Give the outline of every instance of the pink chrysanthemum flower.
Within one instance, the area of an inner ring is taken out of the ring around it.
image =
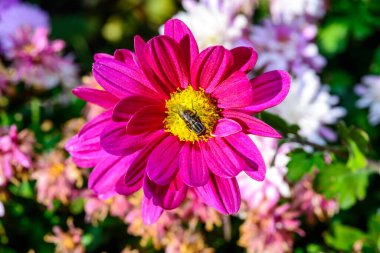
[[[36,6],[26,3],[18,3],[18,1],[5,0],[3,4],[0,5],[0,48],[6,52],[12,47],[12,37],[16,31],[23,28],[27,28],[33,30],[39,28],[50,29],[49,17],[48,17],[47,13],[42,10]]]
[[[317,219],[322,222],[329,219],[339,211],[339,205],[335,199],[327,199],[322,195],[314,191],[313,186],[313,179],[314,175],[307,175],[299,182],[295,186],[292,191],[292,195],[294,199],[292,203],[293,209],[298,210],[302,213],[306,215],[308,223],[313,224],[315,223]]]
[[[74,87],[78,80],[77,76],[78,72],[77,66],[75,65],[71,56],[62,57],[61,54],[65,46],[65,42],[61,40],[57,40],[49,41],[48,37],[49,33],[48,29],[40,28],[33,30],[25,27],[15,31],[12,37],[12,46],[7,52],[7,58],[13,61],[11,66],[16,70],[16,77],[19,81],[23,81],[26,85],[35,86],[45,89],[49,89],[54,87],[61,83],[62,84],[67,87]]]
[[[31,157],[33,152],[34,137],[28,130],[24,130],[18,134],[16,125],[12,125],[8,130],[4,128],[0,128],[0,186],[5,185],[8,181],[14,174],[14,167],[22,167],[30,169],[32,165]]]
[[[64,232],[61,227],[57,226],[53,226],[53,234],[45,235],[44,239],[46,242],[55,244],[56,247],[55,252],[66,253],[85,253],[85,248],[82,242],[82,237],[83,233],[82,229],[75,227],[72,218],[67,220],[68,231]]]
[[[49,209],[53,208],[53,201],[58,200],[65,205],[67,205],[73,196],[78,194],[77,188],[81,187],[83,183],[83,179],[81,171],[75,165],[70,158],[65,160],[65,156],[63,152],[59,151],[55,151],[42,156],[36,165],[36,171],[32,172],[31,178],[36,180],[37,197],[37,201],[42,204],[46,205]]]
[[[284,205],[273,207],[272,209],[261,212],[251,212],[240,228],[241,235],[238,242],[239,245],[247,249],[247,253],[257,253],[261,252],[276,253],[292,252],[294,237],[297,234],[303,236],[305,232],[300,228],[301,222],[299,219],[299,212],[290,210],[290,204],[284,204]]]
[[[126,219],[128,212],[130,212],[133,207],[131,203],[129,203],[126,197],[121,195],[116,195],[106,200],[99,199],[97,196],[87,194],[87,191],[83,196],[85,199],[85,204],[84,209],[86,216],[86,221],[91,222],[96,225],[100,221],[102,221],[109,215],[116,217],[124,221]]]
[[[144,191],[143,212],[148,223],[158,218],[163,209],[174,209],[182,203],[190,186],[201,200],[224,214],[236,213],[240,205],[240,194],[235,176],[243,171],[256,180],[263,180],[265,176],[265,164],[259,151],[247,134],[251,134],[279,138],[280,134],[263,122],[250,116],[283,101],[289,90],[290,76],[285,71],[271,71],[249,81],[246,75],[255,65],[258,56],[252,48],[240,47],[230,51],[221,46],[209,47],[200,53],[191,31],[180,20],[169,20],[165,25],[165,34],[155,37],[146,43],[138,36],[135,40],[135,53],[128,50],[117,50],[114,56],[96,54],[93,69],[94,78],[106,91],[84,88],[78,88],[73,91],[77,96],[106,108],[106,111],[88,123],[67,145],[68,150],[79,164],[86,166],[96,165],[90,176],[89,185],[98,194],[106,196],[117,192],[128,196],[142,187]]]

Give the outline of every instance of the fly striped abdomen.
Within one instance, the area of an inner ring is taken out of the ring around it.
[[[189,110],[181,110],[179,114],[179,115],[185,122],[187,126],[190,130],[194,132],[199,136],[205,133],[206,129],[204,125],[202,123],[197,115],[193,112]]]

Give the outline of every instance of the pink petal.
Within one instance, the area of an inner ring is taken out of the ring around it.
[[[249,47],[236,47],[231,50],[234,59],[234,63],[232,68],[236,71],[241,71],[247,73],[251,71],[255,65],[257,61],[258,56],[256,51],[253,48]]]
[[[160,142],[164,139],[170,134],[168,133],[164,133],[160,135],[157,135],[153,138],[151,140],[136,156],[136,157],[131,163],[125,175],[124,180],[124,184],[129,187],[131,187],[138,182],[144,177],[146,170],[147,161],[152,151],[158,144]]]
[[[208,142],[201,145],[203,157],[205,159],[209,169],[215,174],[221,177],[227,178],[231,178],[237,176],[243,169],[245,164],[243,160],[224,142],[222,138],[210,138]]]
[[[97,60],[106,58],[110,59],[114,59],[114,57],[112,55],[104,53],[96,53],[93,58],[95,62],[96,60],[97,62]]]
[[[79,132],[78,135],[81,139],[92,139],[100,136],[101,133],[105,127],[106,126],[111,122],[111,118],[112,114],[111,109],[107,111],[102,113],[85,124]]]
[[[233,63],[233,57],[230,51],[221,46],[213,46],[215,47],[210,47],[201,52],[198,57],[195,61],[191,68],[191,85],[197,90],[199,86],[205,89],[208,94],[215,89],[214,88],[229,76],[231,72],[231,68]]]
[[[179,154],[182,147],[181,143],[176,136],[169,135],[159,144],[157,146],[149,156],[146,171],[147,169],[147,174],[151,180],[160,185],[165,185],[169,184],[172,178],[176,173],[178,169],[179,163]]]
[[[154,100],[150,98],[138,96],[133,96],[120,100],[120,101],[115,107],[113,111],[112,118],[113,121],[120,122],[128,122],[132,116],[134,114],[138,111],[144,107],[154,105],[160,105],[164,108],[164,100]]]
[[[106,91],[102,90],[95,89],[83,87],[78,87],[72,90],[72,91],[74,95],[75,95],[81,99],[107,109],[114,106],[119,100],[118,98],[114,96],[110,93]]]
[[[206,185],[202,187],[195,188],[197,195],[208,205],[216,209],[223,214],[233,214],[237,213],[240,207],[241,198],[240,197],[240,192],[236,178],[222,178],[215,175],[210,175],[210,179]]]
[[[224,117],[233,119],[237,121],[243,127],[246,132],[256,135],[261,136],[275,138],[282,138],[281,134],[280,134],[274,129],[270,126],[262,121],[252,116],[245,113],[240,112],[231,110],[224,110],[222,113]]]
[[[254,143],[246,134],[242,133],[238,133],[224,138],[234,148],[236,153],[240,155],[241,159],[242,157],[246,163],[244,170],[249,176],[258,181],[262,181],[265,179],[266,167],[262,156],[260,152]]]
[[[188,27],[181,21],[177,19],[170,19],[165,23],[164,30],[165,35],[170,37],[176,41],[179,45],[181,52],[184,57],[187,69],[190,69],[191,65],[199,54],[198,46],[194,37],[192,33]]]
[[[143,134],[139,135],[133,135],[127,134],[126,123],[110,123],[103,131],[100,137],[100,144],[105,151],[113,155],[122,156],[129,155],[137,151],[143,147],[149,140],[153,135],[153,133],[147,132]]]
[[[213,132],[213,135],[217,137],[224,137],[242,131],[242,128],[239,123],[236,122],[232,120],[224,118],[220,119],[219,119],[217,123]]]
[[[142,189],[141,188],[143,184],[143,177],[144,173],[142,173],[140,178],[133,183],[134,184],[126,185],[125,182],[125,176],[123,175],[120,177],[116,183],[115,187],[115,191],[119,194],[126,196],[130,196],[131,195],[140,189]]]
[[[101,114],[87,123],[81,130],[78,134],[71,138],[66,144],[65,148],[70,154],[73,158],[74,162],[80,167],[87,168],[95,166],[106,154],[102,149],[99,142],[101,133],[105,127],[111,120],[111,112],[110,110]]]
[[[175,91],[179,87],[184,88],[188,86],[189,82],[189,69],[187,69],[180,51],[179,45],[171,38],[167,36],[161,35],[162,36],[157,36],[152,39],[146,44],[145,51],[145,58],[150,67],[161,82],[165,84],[169,92]]]
[[[137,60],[138,63],[143,72],[149,81],[152,88],[157,91],[160,95],[162,97],[165,99],[169,99],[170,89],[163,83],[160,80],[155,74],[150,67],[145,57],[145,52],[146,44],[144,40],[139,36],[135,36],[134,44],[135,48],[135,53]]]
[[[104,159],[95,166],[89,177],[89,183],[88,181],[89,186],[99,197],[104,198],[111,196],[115,191],[116,183],[120,177],[124,174],[134,156],[127,156],[123,157],[117,156],[113,156],[109,155],[108,157]]]
[[[161,215],[163,211],[164,210],[160,207],[156,205],[154,205],[152,200],[145,197],[143,197],[142,206],[142,218],[144,223],[148,225],[154,224],[159,218]]]
[[[254,94],[253,94],[251,85],[246,75],[242,72],[236,72],[227,79],[217,86],[213,92],[211,93],[212,97],[217,98],[218,108],[237,108],[247,106],[251,104],[253,100]]]
[[[129,50],[125,49],[119,49],[115,51],[114,56],[115,60],[117,60],[127,64],[135,64],[135,57],[134,53]]]
[[[93,73],[96,80],[104,89],[108,91],[115,96],[121,98],[134,95],[150,97],[156,99],[161,96],[149,87],[149,82],[144,75],[140,69],[135,65],[128,65],[122,62],[113,59],[105,58],[101,58],[94,63],[93,68]]]
[[[32,163],[30,157],[29,157],[25,154],[18,148],[13,148],[12,152],[14,157],[13,158],[22,166],[26,168],[30,168],[32,167]]]
[[[183,147],[180,154],[179,161],[180,175],[185,184],[189,186],[195,187],[202,186],[206,184],[209,178],[209,172],[205,161],[203,158],[198,141],[193,144],[189,142],[186,142]]]
[[[70,139],[66,144],[66,149],[70,154],[73,159],[74,163],[78,166],[82,168],[90,168],[95,166],[98,162],[104,158],[107,154],[101,147],[99,143],[99,136],[96,140],[92,139],[83,140],[76,135]]]
[[[143,134],[164,128],[163,122],[166,116],[167,116],[165,112],[165,108],[161,106],[146,106],[136,112],[130,119],[127,126],[126,133],[132,135],[136,135]]]
[[[287,72],[283,71],[271,71],[263,74],[251,80],[251,83],[253,91],[253,100],[252,104],[243,109],[250,112],[259,112],[276,105],[280,103],[284,100],[287,95],[289,91],[291,81],[291,77]]]
[[[188,188],[181,180],[178,176],[169,184],[164,186],[156,184],[147,177],[145,177],[144,182],[144,193],[148,198],[151,197],[153,201],[153,204],[157,205],[167,210],[170,210],[178,207],[182,203],[186,196]]]

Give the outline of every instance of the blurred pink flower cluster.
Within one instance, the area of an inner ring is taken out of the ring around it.
[[[4,0],[1,7],[0,18],[0,63],[5,60],[10,63],[6,66],[7,71],[1,71],[1,64],[0,67],[0,87],[4,92],[9,84],[17,84],[21,82],[39,89],[50,89],[60,84],[66,87],[74,87],[78,81],[78,70],[73,61],[73,57],[69,55],[64,57],[62,56],[65,45],[65,41],[57,40],[50,41],[48,37],[50,32],[50,28],[48,15],[36,6],[29,4],[16,1]]]
[[[32,133],[28,130],[24,130],[18,133],[16,125],[12,125],[9,129],[4,127],[0,128],[0,186],[4,186],[13,176],[17,170],[28,169],[32,169],[32,164],[33,146],[35,141]]]

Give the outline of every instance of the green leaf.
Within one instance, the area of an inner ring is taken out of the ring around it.
[[[358,147],[358,146],[354,141],[350,140],[349,143],[350,149],[350,153],[349,158],[347,164],[347,166],[353,170],[365,168],[367,164],[366,159],[366,158],[359,148]]]
[[[369,138],[368,134],[361,129],[351,126],[347,127],[344,123],[340,122],[338,125],[338,132],[341,138],[344,145],[347,146],[349,153],[349,157],[347,163],[347,165],[350,169],[355,170],[365,168],[367,164],[366,159],[364,153],[368,151],[369,142]]]
[[[339,223],[334,223],[333,226],[332,230],[332,234],[328,233],[324,235],[324,239],[327,245],[335,249],[340,250],[351,252],[355,243],[360,240],[364,240],[366,235],[360,230],[355,228],[343,225]]]
[[[360,150],[364,152],[368,151],[369,143],[369,137],[367,133],[361,129],[353,126],[347,127],[344,122],[339,122],[337,126],[338,132],[344,144],[349,144],[350,139],[351,140],[355,142]]]
[[[22,197],[29,199],[32,199],[34,195],[33,188],[30,182],[26,181],[27,182],[21,182],[21,184],[17,186],[15,185],[10,185],[9,189],[14,195]]]
[[[278,116],[277,115],[266,112],[261,112],[261,113],[257,115],[259,119],[263,120],[263,121],[271,126],[281,133],[284,137],[285,136],[288,134],[297,134],[298,130],[299,132],[299,127],[296,125],[289,125],[285,120]]]
[[[333,198],[337,200],[342,210],[343,209],[347,209],[354,205],[357,200],[361,200],[365,198],[367,186],[368,186],[368,179],[370,172],[363,170],[359,170],[353,171],[342,163],[336,163],[325,167],[317,176],[315,182],[317,191],[323,194],[326,198],[330,199]]]
[[[289,155],[291,159],[289,163],[287,164],[288,170],[287,176],[290,182],[295,182],[301,179],[304,175],[304,174],[312,172],[315,167],[320,168],[324,167],[324,157],[322,153],[318,152],[312,153],[314,154],[307,153],[304,151],[299,149],[295,151],[294,151]]]

